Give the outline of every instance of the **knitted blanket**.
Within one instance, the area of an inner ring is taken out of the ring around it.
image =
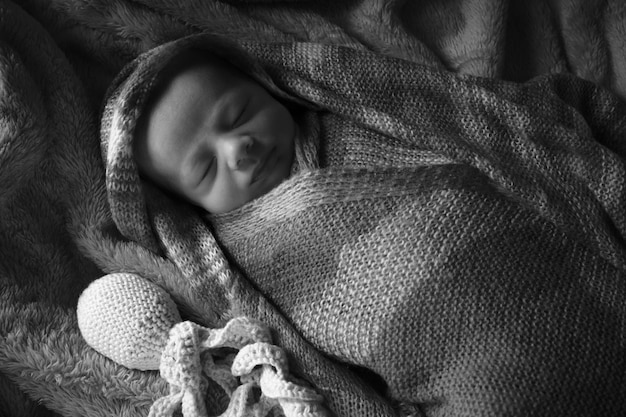
[[[520,85],[451,74],[412,63],[346,47],[305,43],[273,44],[244,42],[239,47],[199,35],[154,49],[128,68],[113,85],[103,123],[103,149],[107,163],[107,186],[114,221],[125,236],[155,250],[162,250],[189,277],[217,277],[236,311],[271,323],[279,339],[293,354],[297,372],[322,392],[331,410],[340,415],[382,415],[370,402],[346,405],[345,390],[353,391],[352,371],[369,383],[388,404],[446,415],[564,415],[595,406],[617,415],[626,408],[626,387],[621,383],[624,328],[612,315],[624,308],[614,295],[623,291],[626,175],[622,139],[626,133],[626,106],[610,93],[572,76],[548,76]],[[222,54],[278,95],[301,105],[298,173],[269,193],[230,213],[206,217],[149,189],[146,198],[131,155],[132,132],[155,67],[162,66],[191,45]],[[310,360],[310,345],[334,361]],[[334,363],[347,364],[348,369],[334,368]],[[329,374],[338,380],[331,387]]]
[[[294,177],[273,192],[233,213],[211,217],[218,238],[231,258],[313,345],[336,359],[375,372],[386,396],[421,406],[435,415],[565,415],[589,408],[596,415],[620,415],[625,408],[623,370],[607,378],[617,364],[623,363],[622,325],[607,317],[624,309],[619,297],[612,297],[624,289],[624,195],[616,190],[624,190],[624,105],[596,87],[569,77],[548,77],[519,86],[451,76],[411,64],[379,58],[339,48],[302,45],[288,48],[266,48],[260,54],[282,87],[323,107],[319,114],[320,168]]]
[[[324,316],[325,306],[317,301],[316,324],[296,307],[288,288],[270,287],[289,278],[277,271],[277,281],[267,280],[267,252],[253,259],[242,253],[252,240],[227,233],[229,221],[245,222],[247,217],[211,219],[229,264],[216,252],[222,281],[215,279],[204,250],[188,254],[165,252],[159,239],[156,252],[120,233],[107,200],[97,125],[104,93],[116,73],[137,54],[166,41],[201,32],[216,32],[235,40],[306,41],[347,45],[459,73],[521,81],[546,72],[569,72],[601,84],[624,98],[624,3],[620,0],[576,0],[564,2],[503,2],[498,0],[306,2],[174,0],[0,0],[0,365],[0,410],[10,416],[141,416],[169,389],[158,373],[128,370],[87,347],[78,329],[75,310],[79,294],[92,281],[109,272],[134,273],[164,288],[175,300],[183,317],[213,328],[241,314],[257,317],[277,332],[274,340],[288,352],[293,373],[311,382],[337,415],[393,415],[402,411],[428,415],[571,414],[577,403],[590,415],[623,415],[624,331],[620,206],[620,146],[610,131],[621,126],[610,118],[612,98],[588,85],[563,78],[537,80],[525,87],[452,77],[439,85],[453,85],[446,108],[492,132],[482,144],[463,130],[446,134],[431,121],[418,126],[393,113],[384,124],[379,116],[387,111],[367,104],[358,115],[339,110],[342,102],[359,109],[358,90],[339,89],[336,102],[324,94],[306,99],[307,93],[338,91],[336,86],[323,87],[299,68],[292,81],[273,67],[288,69],[259,48],[254,54],[287,97],[303,96],[310,109],[303,124],[324,132],[345,132],[345,137],[386,137],[385,141],[344,142],[328,139],[318,152],[323,170],[304,170],[284,186],[292,197],[283,208],[300,212],[292,201],[300,201],[309,213],[322,210],[312,199],[346,194],[348,204],[380,208],[364,220],[377,226],[368,231],[347,213],[338,225],[345,233],[345,249],[333,244],[316,255],[322,262],[335,253],[342,288],[325,274],[323,297],[337,314]],[[424,224],[417,235],[424,243],[420,263],[421,279],[396,298],[402,277],[378,282],[374,274],[357,278],[370,285],[367,293],[389,297],[391,307],[371,311],[354,282],[365,245],[386,258],[366,258],[371,271],[386,271],[408,252],[393,245],[397,224]],[[196,212],[163,199],[155,240],[176,229],[184,249],[193,235],[197,244],[217,248],[211,236],[189,232],[212,230]],[[457,245],[431,246],[440,217],[449,225],[452,201],[462,201],[470,225],[489,223],[470,209],[500,220],[452,239]],[[400,314],[404,306],[417,309],[411,333],[371,329],[349,324],[353,313],[366,304],[356,323],[407,324]],[[348,182],[362,182],[379,182],[378,191],[397,183],[397,194],[389,198],[368,192],[369,204],[345,192]],[[516,115],[527,121],[524,131],[542,127],[523,142],[495,140],[494,132],[510,127]],[[555,126],[535,123],[546,100],[557,117]],[[588,141],[580,140],[550,142],[570,131],[588,131]],[[385,169],[346,166],[348,153]],[[473,271],[455,269],[456,260],[476,256]],[[394,377],[403,362],[416,380],[399,382]],[[263,200],[245,210],[253,217],[272,206]],[[344,60],[323,63],[318,68],[347,70]],[[388,75],[416,71],[394,62]],[[315,246],[326,247],[323,234],[307,233]],[[423,185],[417,190],[406,184],[402,170]],[[264,224],[253,239],[268,239],[268,223]],[[364,344],[359,349],[349,337],[358,330]],[[374,362],[375,357],[395,365],[388,372]],[[370,58],[349,70],[354,73],[370,67]],[[286,227],[295,225],[291,215],[276,219]],[[419,111],[438,115],[437,109],[424,105]],[[370,112],[380,126],[368,126]],[[344,49],[324,55],[340,58]],[[551,252],[564,254],[561,263]]]

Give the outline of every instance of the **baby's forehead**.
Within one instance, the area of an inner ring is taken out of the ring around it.
[[[184,91],[196,93],[200,92],[209,94],[212,86],[218,88],[234,82],[239,83],[236,67],[224,60],[200,51],[195,52],[188,52],[172,59],[155,77],[151,87],[145,93],[144,103],[141,107],[139,118],[137,122],[135,136],[140,136],[146,125],[152,117],[153,111],[173,96],[172,92],[178,91],[178,100],[185,100]]]
[[[158,75],[150,90],[146,92],[146,98],[141,110],[140,119],[150,118],[153,110],[163,104],[163,101],[177,100],[184,103],[189,99],[200,97],[210,98],[219,96],[225,90],[249,84],[255,84],[251,78],[243,73],[233,65],[221,59],[199,55],[199,56],[185,59],[185,62],[177,62],[166,68]]]

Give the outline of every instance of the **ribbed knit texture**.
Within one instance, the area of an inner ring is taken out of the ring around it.
[[[318,160],[299,163],[297,173],[268,194],[228,214],[208,217],[204,225],[198,214],[150,191],[144,201],[128,154],[116,152],[120,130],[128,136],[132,118],[104,129],[110,201],[114,213],[131,198],[138,208],[147,200],[150,216],[142,215],[151,240],[183,268],[229,277],[222,280],[239,310],[268,324],[291,353],[297,368],[321,393],[337,416],[393,416],[391,405],[435,415],[474,416],[519,416],[574,415],[585,409],[592,415],[620,415],[626,412],[624,303],[613,296],[623,288],[626,260],[623,242],[626,234],[625,106],[618,99],[588,83],[567,75],[547,76],[522,85],[455,75],[343,47],[308,44],[245,44],[239,46],[261,66],[250,70],[260,81],[272,79],[267,88],[306,106],[300,122],[302,149],[317,148]],[[143,59],[159,65],[188,44],[187,40]],[[121,231],[137,228],[136,218],[119,212],[114,218]],[[349,367],[340,367],[316,355],[308,343],[318,351]],[[193,41],[211,48],[211,39],[198,38]],[[125,232],[127,237],[138,240],[143,236]]]

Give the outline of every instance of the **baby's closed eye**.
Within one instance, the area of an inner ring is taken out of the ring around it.
[[[235,116],[231,124],[232,127],[235,128],[241,126],[247,119],[250,100],[249,98],[242,101],[242,104],[236,107],[234,112]]]
[[[215,156],[211,156],[207,158],[207,161],[204,166],[204,170],[202,175],[201,175],[199,183],[201,183],[206,179],[212,175],[215,170],[217,163]]]

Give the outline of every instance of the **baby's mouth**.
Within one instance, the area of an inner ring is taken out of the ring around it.
[[[251,185],[256,183],[261,180],[265,178],[267,173],[267,169],[270,168],[270,164],[273,154],[274,149],[271,149],[265,156],[257,165],[254,170],[252,176]]]

